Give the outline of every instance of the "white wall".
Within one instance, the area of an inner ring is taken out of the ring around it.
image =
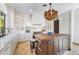
[[[12,8],[8,7],[7,15],[8,17],[8,21],[7,19],[8,25],[7,23],[8,27],[6,28],[14,28],[14,11],[16,11]]]
[[[74,10],[73,13],[73,29],[72,27],[73,31],[73,40],[71,41],[78,43],[79,43],[79,8],[78,8]]]
[[[59,33],[67,34],[71,34],[71,11],[68,11],[60,15],[59,24]]]
[[[45,23],[44,20],[43,16],[44,16],[42,12],[40,11],[35,11],[37,12],[33,12],[32,17],[32,23],[35,24],[44,24]]]
[[[0,10],[6,14],[7,14],[7,8],[6,4],[2,3],[0,3]]]

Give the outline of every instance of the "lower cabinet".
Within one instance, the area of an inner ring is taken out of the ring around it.
[[[4,47],[6,48],[2,48],[4,49],[0,51],[0,55],[10,55],[11,54],[11,50],[10,49],[9,44]]]
[[[56,37],[54,39],[50,40],[45,40],[37,39],[37,41],[35,51],[37,55],[52,55],[63,54],[64,52],[65,51],[70,49],[70,41],[69,36],[60,36]]]
[[[17,44],[17,40],[12,40],[7,44],[6,45],[0,52],[0,55],[13,55]]]

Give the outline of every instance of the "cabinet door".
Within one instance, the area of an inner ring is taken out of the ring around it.
[[[54,40],[53,45],[54,43],[54,54],[58,54],[59,50],[59,37],[55,37]]]
[[[47,55],[48,53],[48,42],[45,40],[43,40],[41,44],[41,48],[42,52],[40,52],[44,55]]]
[[[53,42],[55,41],[51,40],[49,41],[48,42],[48,53],[49,55],[53,55],[54,53],[54,48],[53,44],[54,46]]]
[[[59,36],[59,40],[58,38],[59,42],[59,53],[60,55],[63,51],[63,40],[62,36]]]
[[[54,54],[60,54],[64,53],[64,51],[68,50],[70,48],[70,44],[69,37],[67,36],[59,36],[54,38],[54,43],[53,41],[54,45]]]
[[[70,49],[70,42],[68,36],[63,36],[62,40],[63,38],[63,51],[65,51],[69,49]]]

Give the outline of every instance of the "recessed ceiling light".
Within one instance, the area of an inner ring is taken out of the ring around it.
[[[28,10],[31,12],[34,10],[30,9]]]

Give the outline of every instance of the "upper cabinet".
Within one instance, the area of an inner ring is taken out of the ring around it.
[[[31,24],[31,16],[29,14],[16,11],[15,12],[15,16],[14,23],[14,27],[19,30],[24,30],[24,28],[28,25],[26,24],[30,22]]]

